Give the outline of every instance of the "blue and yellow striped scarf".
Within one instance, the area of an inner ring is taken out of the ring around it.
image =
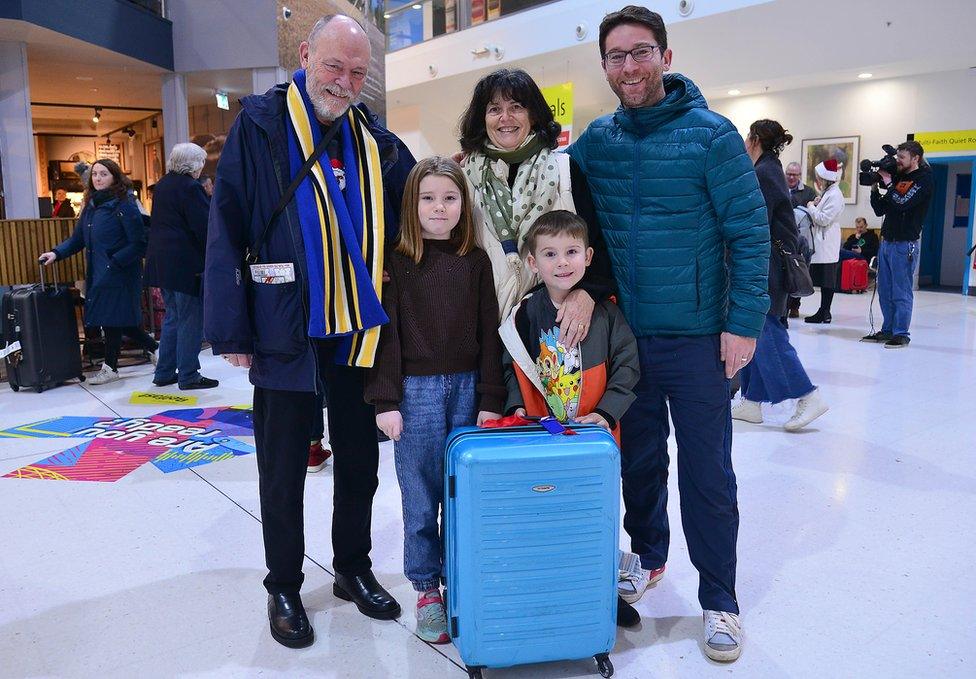
[[[369,132],[366,117],[357,107],[350,107],[339,134],[346,177],[346,190],[341,191],[328,160],[316,162],[295,193],[305,249],[308,273],[309,336],[317,338],[343,338],[336,361],[350,366],[372,367],[379,338],[380,326],[389,320],[381,305],[384,239],[384,207],[381,165],[377,143]],[[286,97],[290,125],[289,152],[291,175],[295,177],[323,134],[306,90],[304,68],[296,71]]]

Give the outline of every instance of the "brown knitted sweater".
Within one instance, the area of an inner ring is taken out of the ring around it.
[[[484,250],[476,249],[464,257],[457,256],[457,245],[451,241],[424,240],[423,256],[419,265],[394,250],[387,254],[384,264],[391,280],[383,288],[383,306],[391,322],[382,327],[376,359],[367,377],[365,399],[376,406],[377,413],[398,410],[402,399],[402,381],[404,376],[419,376],[478,371],[479,410],[501,413],[506,396],[501,358],[501,342],[498,332],[498,310],[490,261]]]

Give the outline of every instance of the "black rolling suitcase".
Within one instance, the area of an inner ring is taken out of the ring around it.
[[[21,347],[10,353],[5,358],[10,387],[16,392],[21,388],[32,388],[39,393],[60,383],[74,378],[83,379],[78,333],[73,300],[68,290],[44,283],[44,267],[41,266],[41,284],[5,292],[0,303],[4,336],[8,349],[17,341]]]

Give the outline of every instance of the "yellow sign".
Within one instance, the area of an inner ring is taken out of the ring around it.
[[[962,130],[958,131],[924,132],[914,134],[914,140],[921,144],[926,154],[937,152],[958,151],[976,151],[976,130]]]
[[[555,120],[561,125],[562,129],[559,139],[558,149],[568,147],[572,139],[573,107],[573,88],[572,81],[558,85],[541,89],[546,101],[553,113]]]
[[[188,396],[158,392],[132,392],[130,399],[129,404],[154,405],[195,405],[197,402],[197,396]]]

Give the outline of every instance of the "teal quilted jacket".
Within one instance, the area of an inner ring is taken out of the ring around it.
[[[636,335],[704,335],[727,331],[741,336],[758,337],[770,302],[767,294],[769,231],[764,200],[741,136],[729,120],[710,110],[696,86],[681,74],[664,75],[666,98],[655,106],[639,109],[620,109],[591,123],[569,151],[587,178],[620,291],[620,305]]]

